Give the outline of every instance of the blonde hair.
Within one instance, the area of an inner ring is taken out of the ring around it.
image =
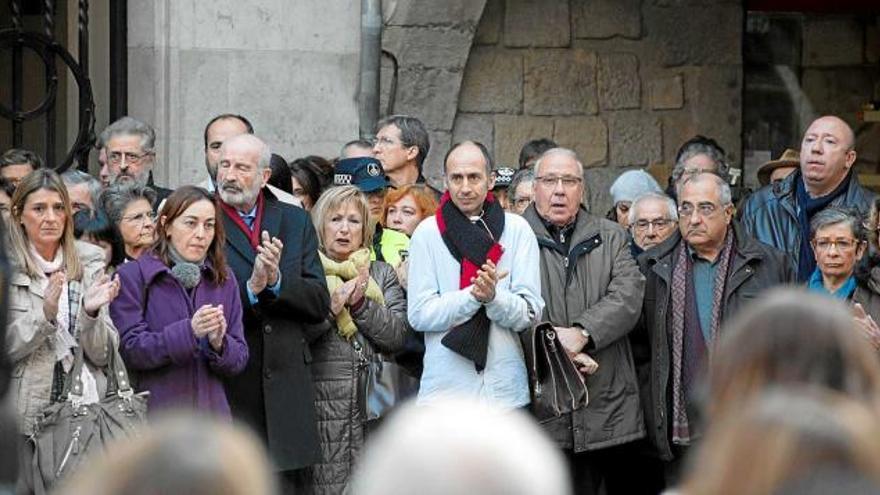
[[[30,243],[21,220],[27,198],[33,193],[40,190],[45,190],[58,193],[62,201],[66,217],[59,247],[62,251],[62,261],[67,280],[80,280],[83,272],[82,265],[76,253],[73,218],[70,200],[67,190],[58,174],[51,169],[38,169],[25,176],[17,187],[11,199],[11,216],[9,224],[9,234],[11,250],[17,260],[28,275],[33,278],[44,276],[42,271],[31,254]]]
[[[375,229],[375,220],[370,217],[369,206],[366,196],[355,186],[348,185],[333,187],[323,192],[311,211],[311,215],[317,234],[319,245],[319,249],[323,252],[325,248],[324,239],[324,224],[329,214],[346,204],[353,204],[361,215],[363,220],[362,247],[371,247]]]

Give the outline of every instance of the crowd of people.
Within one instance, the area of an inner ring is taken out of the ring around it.
[[[408,493],[403,482],[418,484],[417,476],[396,477],[395,464],[442,463],[439,447],[422,456],[404,419],[450,433],[417,438],[460,449],[452,423],[437,416],[404,413],[378,444],[402,453],[363,448],[390,411],[411,399],[421,408],[443,410],[451,399],[466,399],[519,418],[541,394],[530,377],[522,343],[539,323],[548,323],[589,390],[587,404],[532,424],[521,431],[537,452],[556,446],[545,472],[570,474],[544,493],[656,494],[670,488],[685,493],[781,493],[812,482],[847,479],[856,486],[880,487],[880,447],[863,439],[880,425],[880,240],[880,199],[858,183],[854,131],[838,116],[819,117],[805,131],[799,152],[791,149],[759,170],[762,187],[748,195],[730,185],[729,158],[715,140],[700,135],[682,144],[665,188],[645,169],[623,172],[609,189],[613,205],[604,216],[588,210],[584,167],[576,152],[543,138],[524,143],[517,165],[499,167],[484,144],[465,140],[444,150],[442,191],[427,183],[422,169],[431,143],[420,119],[396,114],[377,123],[375,141],[352,140],[333,158],[310,156],[288,160],[272,152],[245,116],[226,113],[209,120],[204,130],[205,182],[168,189],[153,183],[157,135],[150,125],[128,116],[111,123],[98,137],[99,178],[73,168],[58,175],[33,152],[11,148],[0,157],[0,203],[12,265],[6,350],[13,363],[11,398],[18,417],[20,466],[31,466],[40,414],[58,397],[79,347],[84,356],[82,400],[95,402],[109,392],[105,368],[117,348],[139,391],[148,391],[151,419],[179,410],[249,427],[275,473],[274,479],[253,468],[254,482],[268,492],[337,494],[360,487],[366,493]],[[188,447],[165,434],[119,451],[130,467],[142,455]],[[171,422],[170,429],[198,443],[206,430]],[[251,440],[219,428],[243,453],[253,451]],[[20,469],[18,490],[30,492],[29,469]],[[72,486],[94,486],[96,474],[86,471]],[[113,458],[95,463],[95,472],[113,472]],[[173,469],[166,458],[143,463]],[[440,472],[424,468],[426,480]],[[511,464],[531,457],[511,455]]]

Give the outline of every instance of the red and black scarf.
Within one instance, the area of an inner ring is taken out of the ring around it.
[[[477,221],[472,221],[461,212],[450,199],[448,190],[442,196],[436,215],[436,219],[440,233],[446,246],[455,259],[460,262],[460,289],[471,286],[471,279],[477,276],[478,271],[488,259],[497,265],[503,253],[503,248],[497,241],[502,235],[505,224],[504,211],[492,194],[488,192],[484,205],[484,211]],[[449,349],[474,362],[477,371],[482,372],[486,364],[491,323],[486,313],[486,309],[483,305],[474,316],[464,323],[453,328],[440,342]]]
[[[252,227],[248,227],[236,209],[221,200],[219,202],[220,206],[227,214],[236,226],[238,226],[248,238],[251,246],[256,251],[257,246],[261,244],[261,226],[264,209],[264,195],[262,190],[257,197],[255,219]]]

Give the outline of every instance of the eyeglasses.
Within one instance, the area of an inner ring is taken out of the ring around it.
[[[575,176],[541,176],[536,178],[537,183],[547,188],[555,188],[560,181],[565,189],[570,189],[575,187],[581,183],[583,179]]]
[[[151,154],[150,152],[139,154],[131,152],[110,152],[108,155],[108,159],[110,163],[117,165],[123,162],[123,159],[127,163],[136,164],[142,161],[147,156]]]
[[[393,140],[393,139],[384,136],[373,141],[374,146],[389,147],[403,144],[402,142]]]
[[[840,239],[834,240],[823,238],[812,241],[814,248],[818,251],[826,252],[830,251],[832,247],[836,247],[840,252],[848,252],[856,248],[860,243],[854,239]]]
[[[702,217],[710,217],[718,211],[719,206],[712,203],[701,203],[695,206],[689,203],[685,203],[678,207],[678,213],[681,218],[689,218],[696,212]]]
[[[133,215],[127,216],[122,217],[122,220],[128,223],[137,224],[143,224],[148,221],[151,223],[156,221],[157,214],[151,211],[148,212],[144,212]]]
[[[528,206],[532,201],[532,198],[519,198],[514,201],[514,205],[519,208],[524,208]]]
[[[647,220],[639,220],[634,223],[634,228],[639,231],[648,231],[652,226],[654,230],[659,230],[664,228],[668,226],[673,221],[665,218],[659,218],[661,219]]]

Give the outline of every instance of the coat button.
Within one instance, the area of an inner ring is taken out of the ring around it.
[[[265,369],[267,370],[264,370],[264,376],[267,380],[272,378],[272,373],[269,369]]]
[[[264,328],[264,332],[267,334],[271,334],[272,333],[272,329],[271,325],[267,324]]]

